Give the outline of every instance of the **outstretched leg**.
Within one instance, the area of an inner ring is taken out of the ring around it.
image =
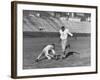
[[[40,58],[43,54],[45,52],[42,51],[38,56],[35,61],[38,62]]]
[[[64,39],[64,41],[63,39],[61,43],[62,47],[62,49],[63,55],[62,53],[62,58],[65,57],[66,48],[67,40],[68,39]]]

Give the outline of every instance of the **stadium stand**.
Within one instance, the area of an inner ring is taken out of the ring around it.
[[[71,20],[73,21],[70,20],[57,18],[58,17],[54,17],[47,12],[45,12],[45,14],[42,12],[41,11],[42,16],[38,16],[34,15],[37,13],[34,13],[30,12],[32,13],[27,13],[27,15],[24,15],[23,20],[23,28],[24,32],[30,31],[31,33],[31,31],[36,32],[42,31],[45,32],[58,32],[60,28],[60,27],[64,25],[64,26],[69,28],[72,33],[90,33],[91,31],[91,26],[90,22],[82,21],[84,22],[80,21],[75,21]]]

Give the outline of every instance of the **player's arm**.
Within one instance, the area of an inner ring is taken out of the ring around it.
[[[56,54],[54,49],[50,49],[49,52],[48,56],[53,57],[56,55]]]
[[[51,49],[53,55],[57,54],[56,53],[54,49]]]
[[[74,35],[72,33],[68,31],[68,33],[71,37],[72,36]]]

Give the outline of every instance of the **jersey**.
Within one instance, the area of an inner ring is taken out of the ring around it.
[[[46,45],[48,46],[44,47],[43,52],[46,54],[50,54],[48,52],[49,50],[53,50],[54,46],[53,48],[53,45]]]
[[[62,30],[59,31],[60,35],[60,39],[67,39],[69,30],[67,29],[66,28],[63,32]]]
[[[60,30],[59,32],[60,34],[60,39],[62,40],[67,39],[69,33],[70,36],[72,36],[74,35],[70,33],[68,29],[63,30],[65,31]]]

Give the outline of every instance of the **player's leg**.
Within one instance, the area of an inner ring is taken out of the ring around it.
[[[54,49],[51,50],[51,51],[53,55],[56,55],[56,53]]]
[[[61,40],[61,42],[62,52],[66,51],[65,50],[65,46],[64,42],[65,44],[64,40]]]
[[[68,44],[68,40],[66,38],[65,45],[66,43],[65,48],[66,51],[69,47],[70,49],[70,44]]]
[[[56,56],[55,50],[53,49],[52,49],[49,51],[49,55],[52,59],[53,58]]]
[[[61,40],[61,42],[62,54],[61,59],[64,55],[63,56],[64,51],[64,40]]]
[[[65,55],[66,43],[67,45],[67,39],[63,39],[65,40],[62,40],[62,51]]]
[[[37,59],[41,59],[39,58],[42,56],[43,52],[41,52],[37,58]]]
[[[63,51],[62,58],[65,58],[66,49],[67,39],[64,39],[62,44],[63,48]]]
[[[69,45],[66,39],[66,41],[65,44],[66,42],[65,50],[68,48],[70,48],[70,43]]]
[[[38,62],[40,58],[43,54],[45,52],[42,51],[38,56],[35,61]]]

